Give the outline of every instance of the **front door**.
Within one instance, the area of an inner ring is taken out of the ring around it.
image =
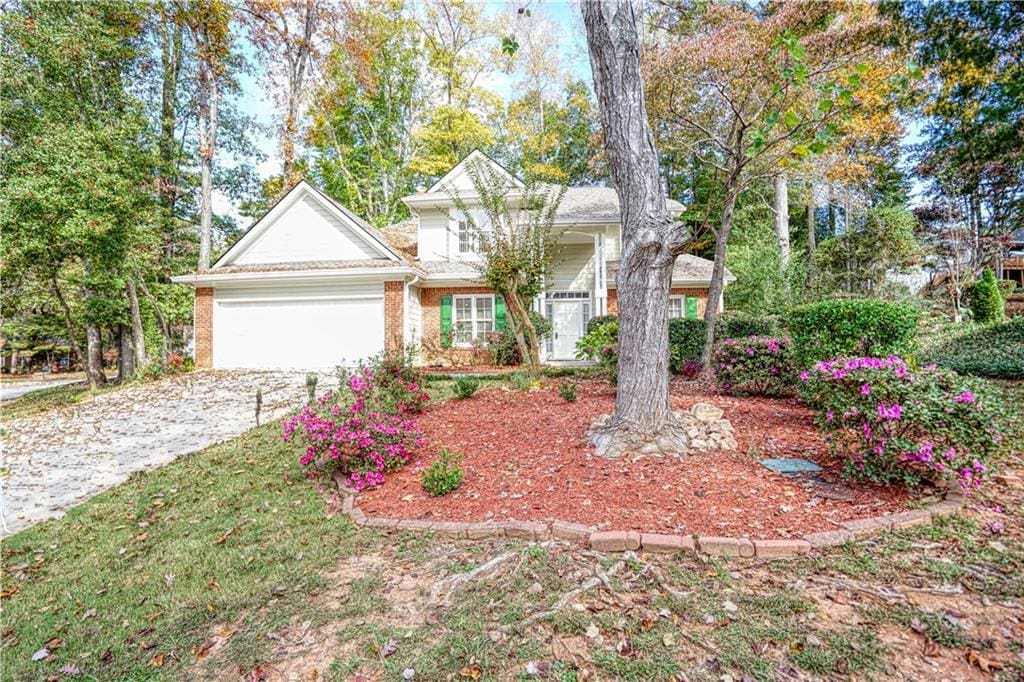
[[[551,308],[552,334],[552,345],[551,360],[570,360],[575,359],[577,342],[584,334],[585,315],[584,311],[585,301],[580,299],[556,300],[548,301]]]

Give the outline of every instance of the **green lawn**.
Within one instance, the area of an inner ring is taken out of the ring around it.
[[[104,391],[108,391],[117,387],[113,386],[95,391],[90,391],[87,383],[83,382],[41,389],[3,403],[0,407],[0,420],[8,420],[28,416],[50,409],[80,402]]]
[[[411,667],[417,680],[517,678],[537,669],[552,679],[663,679],[681,672],[690,680],[775,679],[795,671],[826,678],[886,679],[897,669],[921,680],[935,674],[934,661],[949,678],[969,677],[990,662],[1000,680],[1024,674],[1015,633],[1001,634],[1024,596],[1021,491],[997,487],[962,516],[810,557],[768,565],[751,560],[722,563],[689,556],[604,557],[565,544],[475,543],[404,534],[387,536],[355,528],[334,508],[330,492],[301,476],[294,447],[281,443],[275,423],[145,474],[72,510],[66,517],[40,524],[3,542],[2,679],[37,680],[80,670],[79,680],[258,679],[262,671],[347,681],[357,672],[376,679],[398,679]],[[445,577],[466,574],[500,554],[506,558],[490,577],[455,587],[448,605],[427,599]],[[569,599],[552,615],[534,618],[596,574],[605,581]],[[450,381],[430,381],[435,397],[450,395]],[[1003,521],[1006,529],[994,535],[992,520]],[[53,658],[31,661],[45,647]]]

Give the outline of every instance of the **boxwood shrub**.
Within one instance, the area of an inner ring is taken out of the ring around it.
[[[909,305],[870,299],[858,300],[830,300],[799,306],[793,309],[788,318],[788,325],[798,364],[806,368],[819,360],[840,356],[871,356],[882,357],[890,355],[912,356],[916,348],[916,335],[919,317],[918,310]]]
[[[923,360],[960,373],[985,377],[1007,379],[1024,379],[1024,317],[1015,317],[1006,323],[977,328],[947,340],[928,353]]]

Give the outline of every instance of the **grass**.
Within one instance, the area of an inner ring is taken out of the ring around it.
[[[80,679],[148,680],[239,677],[288,655],[269,634],[308,627],[325,635],[333,659],[318,672],[327,679],[399,679],[408,666],[417,679],[525,679],[527,664],[544,664],[548,679],[664,679],[680,673],[690,679],[777,679],[791,669],[824,679],[884,679],[900,666],[898,655],[920,656],[921,639],[952,650],[974,649],[995,657],[1010,647],[977,640],[943,615],[986,600],[992,610],[1002,601],[1023,598],[1024,548],[1016,535],[1002,535],[997,549],[980,515],[972,512],[767,567],[756,562],[704,560],[692,556],[640,557],[627,561],[606,588],[592,590],[552,616],[522,628],[523,621],[548,608],[598,569],[608,571],[621,557],[593,555],[565,545],[497,544],[446,541],[424,534],[359,532],[298,469],[295,447],[281,443],[275,423],[150,472],[134,475],[128,482],[71,510],[66,517],[45,522],[3,541],[3,680],[36,680],[58,675],[69,664],[82,672]],[[464,585],[448,608],[425,605],[425,592],[410,605],[420,612],[417,619],[392,602],[396,581],[413,576],[429,586],[437,577],[468,572],[502,551],[515,552],[506,569],[489,579]],[[894,604],[837,586],[835,581],[860,584],[863,590],[963,584],[962,595],[943,599],[941,607],[908,600]],[[375,568],[340,584],[334,569],[366,554],[375,554]],[[451,396],[451,378],[429,380],[428,389],[436,401]],[[573,642],[581,658],[552,660],[555,641]],[[828,618],[836,594],[845,590],[848,615]],[[1020,509],[1001,499],[1008,527],[1019,525]],[[906,644],[883,640],[882,631],[903,630]],[[218,651],[201,661],[198,655],[209,640],[218,639]],[[31,661],[49,641],[53,660]],[[487,378],[485,384],[507,387],[507,380]],[[986,498],[974,498],[972,507],[985,508]],[[660,567],[660,580],[649,571],[648,563]]]
[[[215,626],[239,630],[227,644],[228,659],[245,667],[265,658],[264,633],[306,608],[308,594],[324,588],[322,570],[374,540],[369,534],[357,535],[345,516],[325,514],[325,498],[299,473],[291,450],[280,442],[276,425],[270,425],[152,472],[135,475],[128,482],[73,509],[63,518],[45,522],[3,541],[4,590],[14,593],[4,599],[4,621],[11,630],[3,650],[5,679],[40,680],[70,663],[96,679],[180,679],[193,659],[192,648],[201,646]],[[61,640],[50,661],[32,662],[31,656],[55,638]]]
[[[0,407],[0,420],[9,420],[33,415],[46,410],[78,403],[104,392],[112,390],[117,387],[112,386],[90,391],[87,382],[78,383],[41,389],[8,401],[4,401]]]

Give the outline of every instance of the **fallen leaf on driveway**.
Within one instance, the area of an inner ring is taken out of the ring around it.
[[[967,661],[981,670],[986,673],[990,673],[994,670],[1001,670],[1004,666],[1000,663],[984,657],[975,650],[970,650],[967,654]]]

